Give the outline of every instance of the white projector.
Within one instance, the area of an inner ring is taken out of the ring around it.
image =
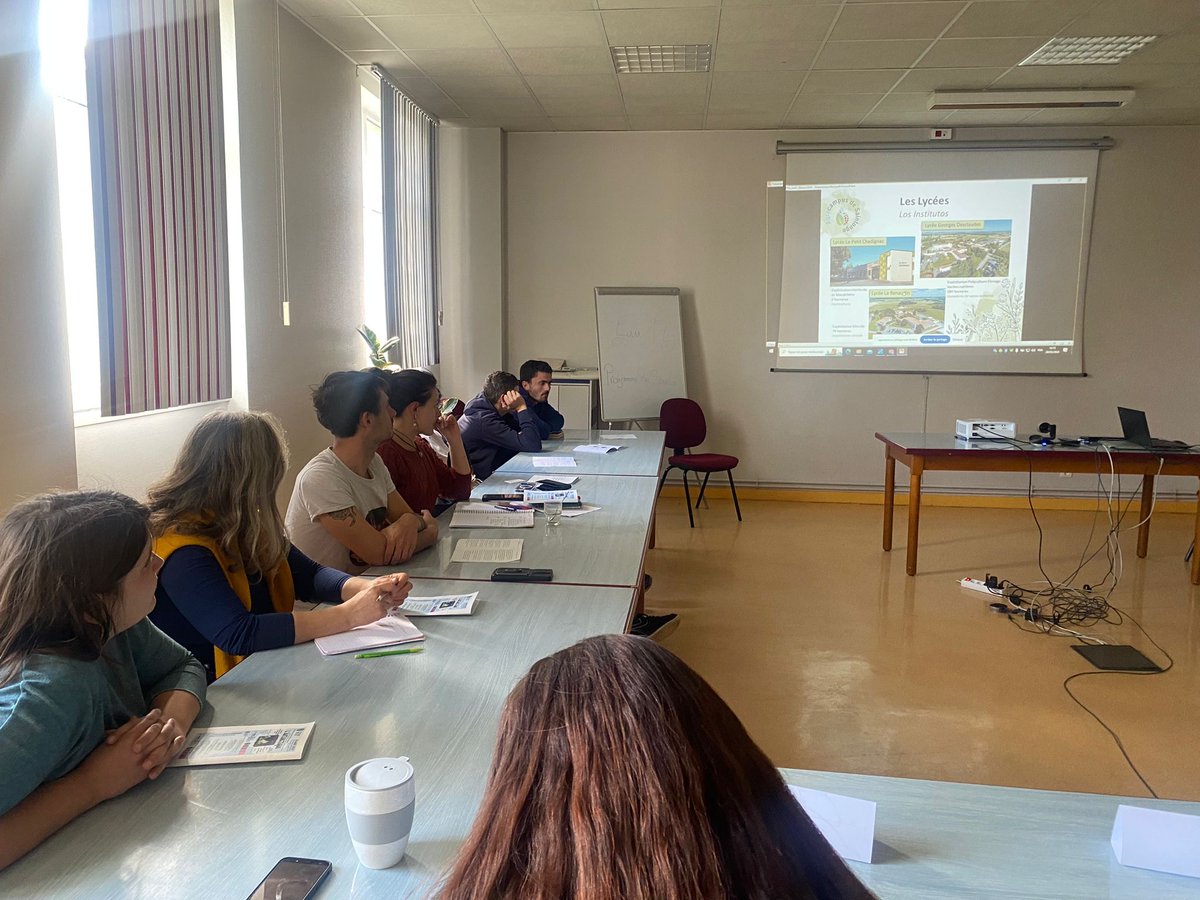
[[[958,419],[956,423],[956,438],[964,440],[972,440],[1005,439],[1016,440],[1016,426],[1014,422],[1002,421],[976,418],[974,419]]]

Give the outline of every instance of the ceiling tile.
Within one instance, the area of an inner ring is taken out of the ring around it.
[[[704,8],[700,9],[650,9],[602,11],[603,24],[609,44],[613,46],[632,45],[659,45],[711,43],[715,41],[719,9]]]
[[[857,70],[817,71],[813,70],[805,82],[802,89],[803,93],[849,94],[862,93],[883,93],[890,89],[905,72],[901,70]]]
[[[308,24],[336,46],[344,50],[395,50],[393,43],[377,31],[365,17],[326,17],[307,19]]]
[[[619,116],[624,114],[625,108],[619,95],[614,92],[612,95],[596,97],[547,97],[539,95],[540,105],[550,117],[574,116]]]
[[[400,49],[434,49],[495,48],[496,41],[483,18],[477,15],[422,15],[418,16],[378,16],[371,19]]]
[[[597,4],[600,9],[638,9],[650,6],[657,8],[710,7],[718,7],[722,5],[721,0],[651,0],[601,0],[597,0]]]
[[[909,71],[894,90],[909,92],[922,91],[926,92],[937,89],[973,89],[987,86],[1008,70],[1003,67],[981,67],[979,68],[963,68],[915,69]]]
[[[848,4],[843,8],[830,37],[839,40],[864,39],[882,39],[933,38],[939,35],[965,5],[961,2],[916,2]]]
[[[817,41],[788,43],[749,43],[743,44],[731,43],[721,38],[716,47],[713,69],[718,72],[733,71],[767,72],[772,71],[805,71],[810,67],[822,44]]]
[[[472,118],[483,116],[539,116],[543,115],[541,108],[531,97],[525,99],[509,98],[467,98],[456,100],[457,105]]]
[[[513,74],[514,71],[507,54],[500,48],[482,48],[470,50],[443,49],[406,51],[406,55],[427,74],[435,77],[443,75],[460,75],[464,76]]]
[[[620,131],[627,130],[627,123],[624,117],[587,116],[569,117],[555,118],[551,119],[557,131]]]
[[[380,15],[417,15],[440,14],[458,14],[475,15],[477,11],[471,0],[353,0],[361,13],[369,16]]]
[[[623,96],[627,98],[648,96],[685,97],[703,97],[707,95],[711,78],[708,73],[663,73],[661,74],[623,74],[617,76]]]
[[[855,115],[861,116],[869,111],[881,100],[882,93],[864,94],[822,94],[816,95],[802,94],[796,97],[789,112],[789,118],[799,113]]]
[[[569,75],[565,76],[528,76],[525,80],[529,88],[540,98],[549,97],[576,98],[619,96],[618,82],[614,75]]]
[[[512,61],[521,72],[527,76],[546,75],[580,75],[610,73],[614,71],[611,55],[606,48],[513,48],[509,52]]]
[[[458,105],[448,98],[445,100],[436,100],[431,98],[418,104],[424,111],[439,118],[446,117],[461,117],[467,114]]]
[[[599,12],[555,12],[531,14],[495,14],[486,16],[486,20],[502,44],[509,48],[540,47],[607,47]]]
[[[1067,24],[1096,5],[1096,0],[1007,0],[1007,2],[979,2],[971,4],[946,33],[946,37],[991,37],[1036,36],[1049,37],[1056,34]]]
[[[485,14],[515,12],[519,13],[530,12],[563,11],[590,10],[597,8],[594,0],[474,0],[476,6],[480,12]]]
[[[556,130],[554,124],[549,118],[541,117],[506,117],[498,121],[500,127],[509,132],[551,132]]]
[[[1107,121],[1111,124],[1162,125],[1195,125],[1200,124],[1200,110],[1194,108],[1174,110],[1166,109],[1146,109],[1138,110],[1131,107],[1114,111]]]
[[[862,118],[863,113],[846,107],[821,111],[813,111],[801,109],[794,109],[787,114],[781,125],[788,128],[856,126]]]
[[[814,68],[827,69],[909,68],[931,43],[927,39],[916,40],[874,40],[830,41],[825,44],[814,64]]]
[[[418,77],[404,77],[397,79],[397,84],[403,93],[419,105],[427,101],[441,103],[451,100],[444,91],[432,79],[422,76]]]
[[[511,75],[509,76],[439,76],[436,80],[438,86],[456,101],[471,98],[495,98],[528,99],[530,94],[521,76]]]
[[[865,116],[858,124],[863,127],[874,126],[933,126],[939,124],[945,117],[946,113],[942,111],[926,110],[922,112],[882,111],[876,109]]]
[[[705,117],[705,130],[773,130],[779,127],[779,117],[770,116],[739,114],[731,114],[729,115],[710,115]]]
[[[628,78],[686,78],[691,76],[621,76],[621,84],[626,113],[633,115],[647,115],[670,114],[691,115],[704,113],[707,100],[707,79],[696,88],[690,86],[685,89],[673,88],[669,85],[653,85],[627,82]]]
[[[627,116],[631,130],[671,131],[694,130],[704,128],[704,115],[683,116],[663,115],[659,116]]]
[[[875,112],[883,111],[898,112],[929,112],[928,101],[930,92],[926,91],[912,92],[904,92],[892,91],[881,99],[874,109]],[[939,112],[934,115],[940,115],[943,113]]]
[[[778,121],[788,109],[793,95],[785,94],[765,94],[761,93],[747,94],[718,93],[714,91],[709,100],[707,110],[710,115],[724,115],[741,114],[770,116]]]
[[[401,51],[391,50],[384,51],[377,50],[373,51],[349,51],[348,55],[356,62],[362,64],[378,64],[394,75],[398,76],[421,75],[421,71],[411,59]]]
[[[348,0],[283,0],[282,6],[295,14],[303,17],[320,16],[351,16],[359,14],[359,10]]]
[[[720,41],[732,43],[771,43],[817,41],[823,40],[838,11],[838,6],[820,5],[818,6],[745,8],[723,10],[720,23]]]
[[[1107,0],[1071,23],[1063,30],[1063,34],[1072,36],[1134,34],[1152,34],[1165,35],[1186,29],[1193,30],[1200,27],[1200,4],[1193,0]]]
[[[1005,66],[1014,66],[1045,42],[1040,38],[945,38],[935,42],[926,54],[916,65],[922,68],[934,67]]]
[[[737,73],[719,72],[712,75],[713,91],[744,94],[761,92],[794,94],[804,79],[804,72],[750,73]]]
[[[1128,63],[1147,64],[1196,64],[1200,59],[1200,33],[1185,33],[1158,39],[1127,58]]]
[[[1134,63],[1124,63],[1117,65],[1069,66],[1056,67],[1042,66],[1021,67],[1009,71],[996,82],[996,87],[1132,87],[1137,88],[1200,87],[1200,65],[1142,65]]]

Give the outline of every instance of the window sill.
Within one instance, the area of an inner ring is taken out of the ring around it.
[[[120,422],[125,422],[138,419],[160,416],[173,413],[204,410],[213,411],[230,408],[232,401],[228,399],[224,399],[147,411],[118,416],[102,417],[98,409],[76,411],[74,415],[74,428],[80,429]]]

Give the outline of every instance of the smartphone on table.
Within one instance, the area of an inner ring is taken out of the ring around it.
[[[330,861],[297,857],[286,857],[279,860],[273,868],[251,893],[246,900],[306,900],[315,896],[320,886],[331,872],[332,866]]]

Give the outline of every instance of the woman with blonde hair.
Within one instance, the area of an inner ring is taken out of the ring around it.
[[[607,635],[587,639],[536,663],[511,692],[502,712],[495,753],[480,812],[438,896],[443,900],[787,900],[872,897],[838,857],[790,793],[776,768],[752,741],[733,712],[696,672],[654,641],[629,635]]]
[[[287,466],[287,449],[281,426],[270,413],[252,412],[213,412],[196,425],[185,441],[172,472],[148,491],[156,553],[164,560],[152,621],[194,653],[205,667],[210,680],[219,677],[252,652],[288,646],[374,622],[404,601],[411,587],[403,572],[368,580],[318,565],[290,544],[275,500]],[[307,611],[294,610],[295,599],[331,602],[339,605]]]

